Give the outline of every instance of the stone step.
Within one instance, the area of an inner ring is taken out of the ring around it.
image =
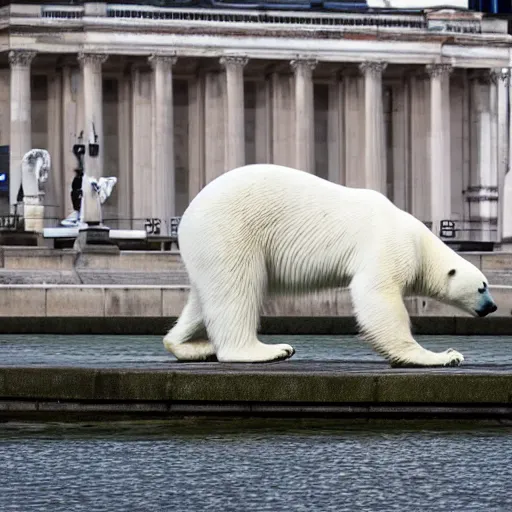
[[[0,285],[19,284],[103,284],[110,284],[185,285],[189,285],[189,279],[188,274],[184,268],[172,270],[142,271],[138,270],[83,268],[79,267],[75,270],[38,270],[0,269]],[[486,275],[491,285],[501,285],[512,286],[512,268],[511,271],[487,271]]]

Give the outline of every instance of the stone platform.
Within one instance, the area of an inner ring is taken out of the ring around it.
[[[4,247],[0,248],[0,333],[78,333],[161,334],[168,329],[181,312],[188,296],[188,277],[179,253],[175,251],[121,251],[116,254],[81,254],[71,249],[52,249],[37,247]],[[471,261],[486,273],[491,284],[491,290],[500,309],[489,318],[480,319],[471,318],[458,310],[429,299],[418,297],[407,298],[405,302],[416,333],[425,334],[510,334],[512,330],[512,252],[495,252],[491,253],[461,253],[465,258]],[[357,332],[349,292],[345,289],[336,289],[295,297],[278,297],[270,299],[264,304],[261,327],[263,333],[280,334],[347,334]]]
[[[0,287],[0,333],[137,334],[161,334],[167,330],[181,313],[189,292],[188,286],[118,285],[5,285]],[[350,296],[348,289],[334,289],[295,297],[272,297],[264,303],[260,332],[272,334],[349,334],[357,332]],[[497,312],[487,318],[473,318],[457,309],[427,298],[417,297],[408,297],[404,300],[416,334],[510,334],[512,330],[512,286],[489,286],[499,308]]]
[[[385,363],[304,362],[291,360],[272,364],[170,363],[166,369],[148,367],[144,369],[120,368],[0,367],[0,421],[26,420],[49,421],[66,420],[145,419],[208,415],[212,416],[315,417],[411,419],[418,418],[439,419],[448,418],[511,421],[512,417],[512,365],[485,366],[467,365],[457,368],[419,369],[392,369]]]

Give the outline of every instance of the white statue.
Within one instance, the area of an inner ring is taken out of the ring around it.
[[[24,155],[21,164],[21,182],[23,190],[23,212],[25,231],[43,232],[44,226],[44,192],[40,186],[47,181],[51,165],[51,158],[49,152],[43,149],[32,149]]]
[[[61,225],[72,227],[78,226],[85,227],[88,225],[101,225],[103,221],[101,206],[111,194],[114,187],[117,182],[117,177],[101,177],[97,179],[88,175],[84,168],[85,145],[81,144],[76,144],[73,148],[73,153],[77,157],[79,165],[75,172],[81,173],[73,181],[74,183],[81,174],[81,184],[72,184],[72,200],[74,211],[65,219],[61,221]],[[99,146],[97,143],[98,137],[93,122],[89,145],[89,155],[94,158],[98,156]],[[78,139],[81,141],[83,133],[82,131]],[[93,166],[93,173],[96,166]]]
[[[82,197],[80,217],[80,222],[88,224],[93,223],[102,224],[102,210],[101,206],[111,194],[114,187],[117,182],[117,177],[101,177],[98,179],[88,176],[84,171],[82,183]]]

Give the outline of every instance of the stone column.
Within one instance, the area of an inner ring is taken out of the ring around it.
[[[144,229],[145,219],[152,217],[152,106],[151,102],[152,94],[151,73],[140,65],[132,67],[132,133],[131,137],[132,157],[132,216],[133,220],[132,229]]]
[[[205,185],[225,172],[229,169],[226,163],[227,143],[226,124],[226,82],[224,79],[224,74],[219,72],[210,71],[205,74],[205,133]]]
[[[31,149],[31,134],[32,130],[31,121],[31,63],[36,54],[35,52],[20,50],[12,50],[8,56],[11,70],[10,89],[10,165],[9,188],[9,202],[12,212],[17,202],[17,198],[21,184],[21,161],[26,152]]]
[[[154,102],[153,115],[153,162],[152,199],[153,203],[152,216],[161,220],[162,234],[168,234],[170,230],[170,218],[176,214],[175,172],[174,151],[173,82],[172,67],[178,59],[174,56],[162,55],[151,55],[149,61],[153,70],[153,98]]]
[[[81,91],[82,87],[78,69],[74,68],[69,65],[64,65],[62,71],[62,92],[61,101],[62,123],[62,150],[63,182],[61,194],[63,209],[63,218],[69,214],[72,210],[72,206],[70,193],[71,189],[71,184],[74,177],[74,170],[77,166],[77,161],[72,151],[73,144],[78,143],[77,138],[83,128],[82,116],[83,112],[83,104]]]
[[[0,145],[9,145],[10,129],[10,68],[5,68],[0,71]]]
[[[510,69],[500,73],[500,79],[497,85],[497,103],[498,143],[498,199],[497,240],[499,243],[503,239],[504,227],[504,220],[503,215],[505,211],[503,208],[504,200],[504,192],[505,176],[508,170],[509,161],[508,148],[508,100],[508,86],[510,78]],[[508,209],[506,212],[510,214]]]
[[[245,115],[244,92],[244,81],[243,70],[249,60],[244,57],[239,57],[227,56],[220,59],[220,64],[226,69],[226,97],[227,119],[226,163],[229,170],[241,166],[245,165]]]
[[[119,179],[116,186],[118,190],[118,208],[120,221],[119,226],[120,229],[131,229],[132,207],[132,183],[133,179],[132,154],[132,145],[131,141],[132,129],[132,110],[131,106],[132,92],[132,78],[130,74],[121,73],[118,79],[118,132],[119,142],[118,146],[119,156]]]
[[[280,165],[291,166],[295,166],[295,161],[294,157],[295,151],[295,130],[293,106],[294,102],[294,91],[291,81],[291,75],[272,72],[271,77],[271,120],[272,132],[271,147],[272,163]]]
[[[386,195],[386,176],[385,147],[382,92],[382,74],[388,64],[381,62],[362,62],[359,67],[364,77],[365,133],[364,139],[365,143],[364,156],[365,154],[365,187],[376,190]]]
[[[205,78],[203,73],[199,73],[189,81],[189,85],[188,130],[189,144],[188,142],[189,154],[189,185],[188,189],[189,193],[189,204],[193,199],[205,185]]]
[[[349,187],[362,188],[366,186],[365,182],[364,161],[364,139],[365,129],[364,118],[362,114],[364,111],[364,83],[363,79],[358,72],[350,71],[348,68],[343,71],[344,113],[344,126],[347,127],[344,134],[345,151],[344,158],[344,176],[345,180],[344,184]]]
[[[446,64],[434,64],[425,66],[430,79],[430,130],[429,139],[430,145],[431,211],[432,231],[439,236],[440,220],[449,220],[451,216],[451,156],[450,133],[450,101],[449,97],[450,87],[449,79],[452,67]]]
[[[52,167],[49,173],[45,200],[46,208],[45,218],[51,218],[53,222],[57,222],[66,216],[66,205],[64,194],[64,169],[62,163],[63,136],[62,123],[62,74],[61,70],[56,70],[48,76],[48,101],[47,105],[48,113],[48,122],[47,126],[48,140],[48,150],[50,154],[52,162]]]
[[[512,243],[512,174],[511,170],[512,162],[512,116],[504,114],[506,117],[506,124],[503,129],[508,132],[504,137],[507,139],[503,142],[507,145],[503,152],[506,152],[505,174],[503,178],[502,189],[502,194],[500,198],[501,223],[500,232],[502,241],[508,244]],[[509,75],[506,81],[502,92],[504,104],[512,105],[512,78],[509,71]],[[505,110],[503,104],[499,107]]]
[[[499,160],[498,127],[498,91],[497,87],[501,73],[492,71],[472,73],[471,82],[472,145],[471,160],[470,183],[466,193],[466,199],[469,203],[470,217],[473,229],[479,228],[475,234],[478,239],[489,240],[491,235],[490,230],[496,229],[498,214],[498,164]]]
[[[269,77],[265,75],[264,81],[256,83],[255,116],[255,153],[256,163],[267,163],[271,161],[271,138],[272,128],[271,117],[272,113],[271,102],[271,90]]]
[[[344,107],[344,83],[341,78],[340,73],[336,72],[332,77],[332,81],[329,85],[328,94],[328,179],[336,184],[346,184],[345,167],[345,144]]]
[[[87,147],[84,159],[85,172],[90,176],[98,178],[104,175],[104,152],[103,121],[102,66],[106,61],[108,56],[104,54],[80,53],[78,57],[82,70],[83,94],[84,116],[85,120],[83,129],[84,131],[84,144],[94,143],[93,126],[97,137],[96,143],[100,145],[99,156],[91,158]]]
[[[314,137],[314,107],[313,84],[312,74],[317,64],[316,60],[297,59],[290,62],[291,67],[294,73],[295,81],[295,164],[296,168],[307,172],[314,173],[315,169],[314,148],[315,150]]]
[[[393,187],[393,201],[395,205],[407,211],[410,211],[410,200],[409,196],[410,184],[410,156],[409,152],[410,144],[410,128],[409,130],[410,108],[409,83],[405,79],[400,82],[392,85],[392,147],[388,150],[392,151]]]
[[[425,224],[431,222],[430,181],[430,162],[429,139],[430,111],[430,89],[428,76],[422,72],[412,72],[409,77],[410,105],[410,186],[409,190],[410,198],[410,213]]]

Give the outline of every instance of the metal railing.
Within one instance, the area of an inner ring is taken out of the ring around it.
[[[487,242],[498,243],[498,232],[497,223],[489,221],[455,220],[441,220],[439,230],[439,237],[444,240],[448,241],[481,242]]]

